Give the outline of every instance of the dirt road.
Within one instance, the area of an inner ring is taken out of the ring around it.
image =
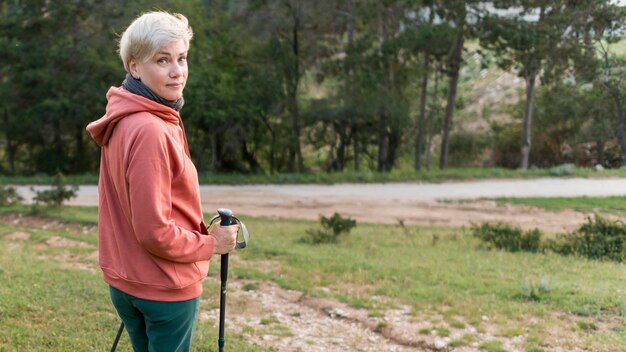
[[[202,201],[205,211],[209,212],[219,207],[229,207],[240,215],[263,216],[281,218],[317,219],[321,215],[331,215],[335,212],[354,218],[363,223],[398,223],[401,219],[406,224],[453,226],[464,226],[485,221],[504,221],[527,229],[534,228],[555,232],[574,229],[585,221],[586,214],[571,211],[557,212],[547,212],[536,208],[520,206],[498,205],[494,202],[480,199],[504,196],[516,197],[544,196],[549,197],[626,195],[626,179],[620,178],[589,179],[577,178],[565,179],[549,178],[527,180],[488,180],[465,182],[454,182],[435,184],[415,183],[362,184],[312,185],[277,185],[201,186]],[[97,186],[81,186],[79,196],[69,203],[75,205],[97,205]],[[33,196],[28,187],[18,187],[19,192],[28,199]]]

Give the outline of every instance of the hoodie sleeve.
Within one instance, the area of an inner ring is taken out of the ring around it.
[[[174,171],[180,155],[174,143],[159,122],[145,124],[139,127],[129,152],[126,174],[129,192],[132,228],[138,241],[147,251],[156,256],[173,262],[184,263],[190,263],[210,259],[213,251],[214,243],[214,238],[182,227],[172,219],[172,193],[171,189],[172,181],[175,176]]]

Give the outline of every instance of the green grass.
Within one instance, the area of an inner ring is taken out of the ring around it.
[[[607,197],[555,197],[551,198],[545,197],[513,198],[504,197],[500,198],[493,198],[497,203],[508,203],[518,205],[527,205],[542,208],[551,211],[557,211],[571,209],[579,212],[592,213],[603,213],[624,214],[626,211],[626,196],[611,196]]]
[[[200,184],[226,184],[230,185],[243,184],[325,184],[348,183],[399,182],[437,182],[497,178],[525,178],[548,177],[626,177],[626,169],[610,169],[599,171],[589,168],[579,168],[565,174],[556,173],[553,169],[532,169],[524,171],[512,169],[498,168],[450,168],[445,170],[436,169],[417,171],[410,169],[395,170],[386,173],[367,171],[357,172],[349,171],[329,173],[323,172],[295,173],[281,173],[270,175],[219,174],[211,173],[199,173]],[[52,176],[39,175],[37,176],[0,176],[0,185],[10,184],[15,185],[46,184],[52,184],[54,180]],[[64,182],[71,184],[98,184],[98,174],[86,174],[82,175],[64,175]]]
[[[117,331],[119,320],[110,302],[107,288],[93,262],[93,272],[64,265],[64,261],[55,258],[73,258],[72,260],[89,262],[85,258],[95,250],[96,234],[78,235],[62,231],[46,231],[21,228],[0,224],[0,319],[0,351],[6,352],[65,351],[108,351]],[[199,322],[194,339],[193,351],[217,351],[217,327],[207,322]],[[42,246],[40,242],[52,236],[61,236],[77,240],[83,235],[82,241],[93,244],[93,248],[53,248]],[[247,342],[243,336],[228,332],[227,337],[227,348],[236,351],[266,351]],[[31,235],[30,241],[3,241],[2,236],[15,231],[28,231]],[[127,335],[124,334],[117,351],[131,351]]]
[[[414,314],[441,315],[456,323],[436,325],[438,333],[453,332],[465,325],[472,325],[481,331],[483,315],[489,317],[489,323],[499,326],[496,336],[513,336],[528,329],[531,340],[526,348],[540,348],[549,328],[557,323],[569,334],[576,334],[590,351],[620,350],[626,346],[626,329],[583,329],[582,323],[600,327],[599,321],[626,319],[625,264],[592,261],[552,254],[511,253],[478,250],[478,241],[461,229],[443,228],[423,228],[408,233],[397,225],[359,225],[339,244],[313,246],[300,241],[308,229],[319,225],[313,221],[279,220],[245,217],[245,221],[252,233],[250,245],[244,250],[236,252],[237,262],[228,269],[231,277],[273,281],[283,287],[300,291],[309,295],[333,298],[367,310],[375,317],[388,308],[409,304]],[[5,241],[1,236],[18,229],[0,224],[0,278],[4,284],[0,288],[0,351],[39,351],[43,345],[47,351],[82,350],[106,350],[110,345],[118,322],[108,300],[106,287],[98,274],[65,267],[53,258],[66,249],[79,256],[95,249],[74,248],[68,249],[40,248],[37,243],[52,235],[80,239],[79,235],[64,232],[34,231],[31,240],[23,242]],[[214,346],[216,327],[204,322],[199,325],[195,347]],[[545,277],[550,283],[550,290],[542,294],[540,300],[528,299],[523,293],[525,283],[542,281]],[[55,215],[67,219],[79,215],[95,220],[95,209],[65,208]],[[229,334],[229,347],[238,351],[260,351],[247,344],[243,336]],[[216,282],[210,279],[204,297],[211,300],[210,306],[215,307]],[[265,321],[279,337],[290,333],[277,322]],[[554,317],[563,314],[588,323],[555,321]],[[498,351],[501,345],[486,342],[484,349]],[[93,244],[95,234],[90,234],[83,240]],[[211,268],[212,273],[220,270],[217,262]],[[434,246],[432,239],[434,235],[440,236]],[[383,302],[375,296],[387,297]],[[529,316],[537,320],[531,325]]]
[[[341,244],[312,246],[300,243],[299,239],[312,222],[283,220],[280,224],[259,219],[248,219],[248,225],[254,232],[250,248],[238,254],[246,259],[242,265],[234,269],[237,277],[272,280],[287,288],[303,291],[311,295],[329,296],[356,306],[373,310],[384,309],[379,301],[370,297],[380,295],[392,298],[390,304],[408,304],[418,311],[430,311],[443,307],[470,322],[476,317],[487,315],[502,321],[513,321],[516,326],[525,326],[528,314],[548,319],[552,311],[584,315],[591,313],[595,316],[620,316],[619,310],[626,300],[626,294],[623,290],[623,279],[626,275],[626,265],[622,264],[589,261],[576,258],[542,254],[491,252],[477,250],[478,241],[456,229],[421,228],[420,235],[408,237],[402,229],[396,226],[359,225]],[[551,289],[538,300],[527,299],[524,295],[525,286],[528,281],[540,281],[546,278],[550,280]],[[614,333],[621,346],[626,346],[626,336],[622,333]],[[504,326],[501,335],[508,336],[518,329]],[[272,270],[259,269],[261,262],[272,262]],[[441,238],[434,247],[431,238],[436,232]],[[359,287],[348,294],[345,287]],[[321,290],[322,286],[331,290]]]

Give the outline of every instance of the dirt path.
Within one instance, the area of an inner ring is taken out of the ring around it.
[[[465,226],[486,221],[501,221],[527,229],[537,228],[551,232],[572,231],[585,221],[587,215],[571,211],[548,212],[532,207],[505,205],[499,205],[492,201],[483,201],[479,199],[505,196],[516,197],[544,196],[549,197],[626,195],[626,179],[618,178],[589,179],[575,178],[544,178],[525,180],[490,180],[433,184],[410,183],[313,185],[273,185],[201,186],[203,209],[208,212],[220,207],[229,207],[239,215],[262,216],[280,218],[318,219],[320,215],[328,216],[335,212],[351,217],[362,223],[397,223],[401,220],[406,224],[449,226]],[[98,205],[97,186],[81,186],[78,198],[71,201],[72,205]],[[27,199],[33,198],[29,187],[18,187],[18,191]]]

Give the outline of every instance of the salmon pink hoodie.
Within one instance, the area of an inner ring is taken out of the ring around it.
[[[207,274],[214,245],[213,236],[208,236],[202,215],[197,172],[191,160],[181,119],[177,111],[148,99],[113,86],[107,93],[108,102],[105,116],[87,125],[87,131],[101,147],[101,159],[99,185],[99,263],[102,269],[104,281],[123,292],[139,298],[160,301],[181,301],[198,297],[202,292],[202,280]]]

